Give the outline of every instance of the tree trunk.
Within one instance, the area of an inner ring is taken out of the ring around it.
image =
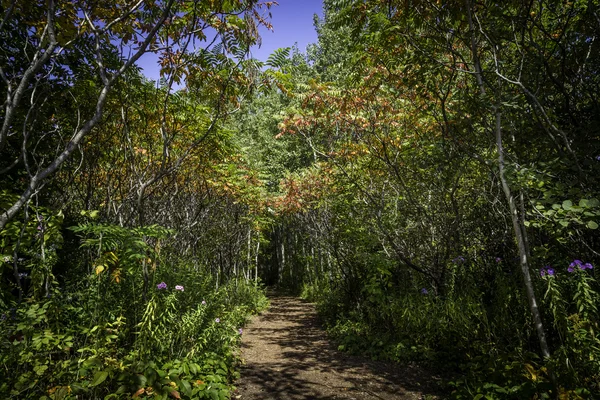
[[[520,265],[530,309],[532,315],[542,354],[544,358],[548,358],[550,354],[545,335],[542,320],[537,303],[529,270],[528,257],[526,238],[526,233],[521,223],[517,206],[513,195],[506,179],[504,153],[502,141],[502,113],[499,105],[494,105],[493,109],[495,120],[495,129],[496,146],[498,154],[498,170],[502,188],[509,206],[514,232],[519,254]],[[483,77],[483,73],[477,51],[477,43],[474,35],[475,29],[474,27],[470,0],[465,0],[468,22],[471,35],[471,49],[477,85],[482,96],[486,95],[486,88]]]
[[[502,138],[501,111],[496,105],[495,110],[496,127],[496,145],[498,153],[498,160],[499,176],[504,194],[508,203],[514,232],[519,254],[520,264],[527,296],[531,313],[533,318],[542,354],[546,358],[550,357],[550,353],[546,339],[541,316],[537,303],[529,269],[526,234],[520,220],[517,206],[513,195],[505,175],[505,165]]]

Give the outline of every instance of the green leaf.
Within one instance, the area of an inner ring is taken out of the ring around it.
[[[268,58],[266,62],[266,66],[267,65],[274,68],[283,68],[285,65],[290,53],[291,48],[287,47],[285,48],[279,48],[274,51]]]
[[[573,205],[572,201],[568,200],[564,200],[562,204],[563,209],[568,210],[570,210],[571,209]]]
[[[198,364],[194,363],[190,363],[189,368],[193,375],[196,375],[200,370],[200,366]]]
[[[190,384],[187,380],[182,380],[181,383],[181,388],[183,392],[186,396],[191,397],[192,395],[192,388]]]
[[[34,367],[34,371],[35,371],[37,375],[43,375],[44,373],[48,368],[48,366],[46,365],[39,365]]]
[[[593,229],[598,229],[599,225],[594,221],[589,221],[587,224],[588,228]]]
[[[91,387],[97,386],[106,380],[108,376],[108,372],[106,371],[98,371],[94,376],[90,384],[90,388]]]

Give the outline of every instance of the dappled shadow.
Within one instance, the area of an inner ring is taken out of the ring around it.
[[[245,330],[242,346],[242,352],[245,363],[241,371],[241,379],[237,384],[238,390],[233,398],[248,399],[290,399],[294,400],[325,399],[419,399],[426,395],[439,395],[437,379],[415,367],[377,362],[339,352],[329,343],[323,330],[320,325],[313,305],[289,296],[271,295],[271,306],[268,311],[254,319]]]

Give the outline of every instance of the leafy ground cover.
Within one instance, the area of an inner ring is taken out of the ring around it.
[[[554,355],[547,360],[532,352],[525,351],[528,345],[518,330],[511,332],[499,324],[506,324],[505,318],[518,325],[527,323],[519,320],[515,311],[517,304],[490,304],[484,307],[462,293],[444,298],[433,295],[425,288],[411,293],[386,296],[390,310],[384,319],[378,302],[367,300],[360,311],[349,309],[343,293],[328,288],[305,286],[304,297],[317,301],[319,310],[325,321],[329,333],[338,344],[338,350],[369,356],[374,359],[394,361],[403,364],[415,362],[433,369],[445,377],[445,389],[450,399],[499,399],[552,398],[556,395],[567,399],[594,398],[599,394],[598,380],[600,376],[598,360],[599,350],[597,332],[597,283],[590,273],[593,265],[575,260],[561,268],[547,267],[540,269],[539,291],[543,292],[544,319],[552,323],[552,342],[555,347]],[[497,290],[510,290],[499,286]]]
[[[175,262],[169,257],[160,256],[146,246],[150,238],[158,239],[168,234],[167,230],[156,226],[133,229],[93,224],[84,224],[72,228],[82,239],[82,253],[89,249],[94,256],[89,270],[55,284],[51,290],[25,298],[23,302],[3,311],[0,322],[2,379],[0,385],[0,395],[7,399],[143,398],[224,399],[229,397],[233,381],[238,375],[238,352],[243,326],[249,316],[265,308],[268,303],[263,291],[252,281],[232,280],[215,289],[216,280],[204,271],[195,268],[183,261]],[[44,280],[37,276],[44,272],[32,267],[19,278],[25,287]],[[139,261],[142,257],[149,266],[149,282],[145,291]]]

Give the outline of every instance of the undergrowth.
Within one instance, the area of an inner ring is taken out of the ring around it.
[[[334,289],[330,283],[324,282],[304,286],[301,296],[317,303],[319,312],[325,321],[330,335],[337,342],[339,350],[366,355],[372,358],[403,363],[416,362],[433,369],[446,377],[445,386],[449,397],[455,399],[543,399],[547,398],[576,399],[600,398],[600,346],[598,309],[598,283],[593,276],[593,265],[576,260],[562,268],[542,269],[536,284],[539,291],[544,294],[542,307],[545,320],[549,321],[547,334],[552,348],[551,358],[543,359],[537,355],[535,333],[531,327],[523,295],[511,289],[511,276],[496,281],[493,292],[496,296],[485,296],[484,290],[437,295],[424,288],[415,287],[411,290],[393,291],[375,297],[370,295],[368,288],[350,298],[347,292]],[[496,297],[509,301],[495,301]]]
[[[0,305],[0,399],[123,399],[128,398],[227,399],[233,389],[232,382],[237,378],[238,350],[247,316],[266,308],[268,302],[262,288],[254,282],[233,278],[218,286],[214,278],[203,269],[184,260],[176,260],[165,251],[157,253],[159,240],[169,234],[167,230],[156,226],[132,229],[89,223],[72,228],[81,238],[80,253],[89,255],[89,263],[75,263],[74,269],[59,277],[47,272],[53,270],[38,266],[34,257],[18,260],[23,298],[20,303],[16,297],[4,296]],[[10,265],[15,260],[5,254],[0,262]],[[54,242],[60,243],[60,230],[56,229]],[[47,280],[51,283],[47,292],[40,284]]]

